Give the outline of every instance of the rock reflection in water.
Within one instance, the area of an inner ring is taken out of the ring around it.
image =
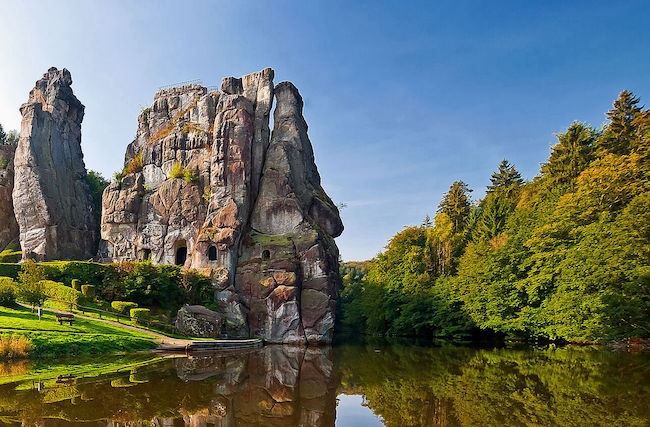
[[[334,378],[331,348],[304,348],[285,346],[269,346],[247,354],[224,355],[208,354],[176,359],[153,367],[139,368],[99,379],[73,379],[70,384],[61,384],[53,380],[43,383],[4,384],[0,386],[0,422],[19,425],[58,426],[77,424],[103,426],[152,424],[158,426],[239,426],[243,425],[278,426],[334,426],[337,383]]]
[[[223,357],[208,355],[176,360],[176,369],[180,378],[186,381],[201,381],[214,378],[213,398],[206,409],[192,413],[182,410],[184,424],[192,426],[277,425],[325,426],[334,425],[337,383],[333,377],[333,365],[331,348],[305,348],[286,346],[269,346],[260,351],[244,357]],[[157,420],[163,425],[173,425],[174,420]]]

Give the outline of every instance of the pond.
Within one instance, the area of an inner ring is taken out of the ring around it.
[[[514,425],[650,425],[650,353],[614,351],[596,347],[512,347],[483,349],[453,346],[439,347],[374,343],[370,344],[343,344],[332,347],[303,349],[286,346],[271,346],[236,354],[211,354],[166,358],[153,354],[61,361],[56,363],[20,362],[0,364],[0,422],[10,425],[62,426],[67,425],[107,426],[110,422],[164,426],[360,426],[383,425],[397,426]]]

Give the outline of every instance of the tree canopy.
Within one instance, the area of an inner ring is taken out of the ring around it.
[[[640,99],[624,90],[606,115],[608,121],[600,133],[584,123],[574,122],[558,136],[549,158],[532,182],[526,182],[505,158],[492,175],[484,198],[473,204],[469,196],[470,190],[463,181],[455,181],[443,198],[433,222],[405,228],[393,237],[384,251],[368,263],[363,276],[344,279],[343,293],[348,296],[341,303],[342,317],[358,325],[359,331],[373,334],[459,337],[474,334],[496,334],[513,337],[588,342],[650,337],[650,112],[638,106]]]

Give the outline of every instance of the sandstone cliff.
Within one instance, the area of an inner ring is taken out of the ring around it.
[[[94,256],[97,240],[93,215],[93,205],[88,185],[85,180],[86,172],[81,149],[81,124],[85,108],[74,95],[71,87],[72,81],[69,71],[50,68],[37,83],[29,95],[28,102],[21,106],[22,122],[20,136],[14,159],[15,172],[13,198],[16,219],[20,228],[20,241],[24,258],[33,258],[41,260],[60,259],[86,259]]]
[[[12,194],[14,183],[14,161],[15,147],[10,145],[0,145],[0,251],[4,250],[9,244],[18,244],[19,231],[14,212]]]
[[[202,270],[211,275],[226,319],[224,330],[229,336],[259,336],[271,342],[294,343],[320,343],[332,341],[338,271],[338,250],[333,240],[343,229],[338,210],[322,189],[302,111],[302,99],[294,86],[288,81],[273,87],[274,70],[266,69],[240,78],[229,77],[223,80],[221,91],[208,92],[203,86],[192,85],[160,91],[155,95],[153,104],[139,116],[136,139],[126,149],[124,177],[106,188],[103,198],[101,256],[108,260],[119,261],[151,258],[154,263],[182,265]],[[269,122],[273,98],[276,102],[272,139]]]

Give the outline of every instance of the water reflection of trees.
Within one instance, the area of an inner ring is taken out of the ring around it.
[[[648,425],[650,417],[650,355],[646,353],[635,354],[590,348],[554,348],[530,350],[497,349],[481,350],[462,348],[365,347],[348,347],[337,348],[336,358],[341,377],[340,392],[364,393],[370,408],[384,419],[387,425],[401,426],[452,425]]]
[[[0,385],[0,422],[28,425],[63,425],[70,424],[106,425],[110,421],[132,425],[140,423],[162,426],[198,426],[273,425],[334,426],[337,393],[362,394],[366,404],[390,426],[461,425],[648,425],[650,421],[650,354],[617,352],[591,348],[500,349],[436,348],[405,346],[346,346],[333,348],[304,349],[284,346],[271,346],[246,354],[201,356],[171,360],[155,365],[146,365],[100,377],[41,381],[31,381]]]

